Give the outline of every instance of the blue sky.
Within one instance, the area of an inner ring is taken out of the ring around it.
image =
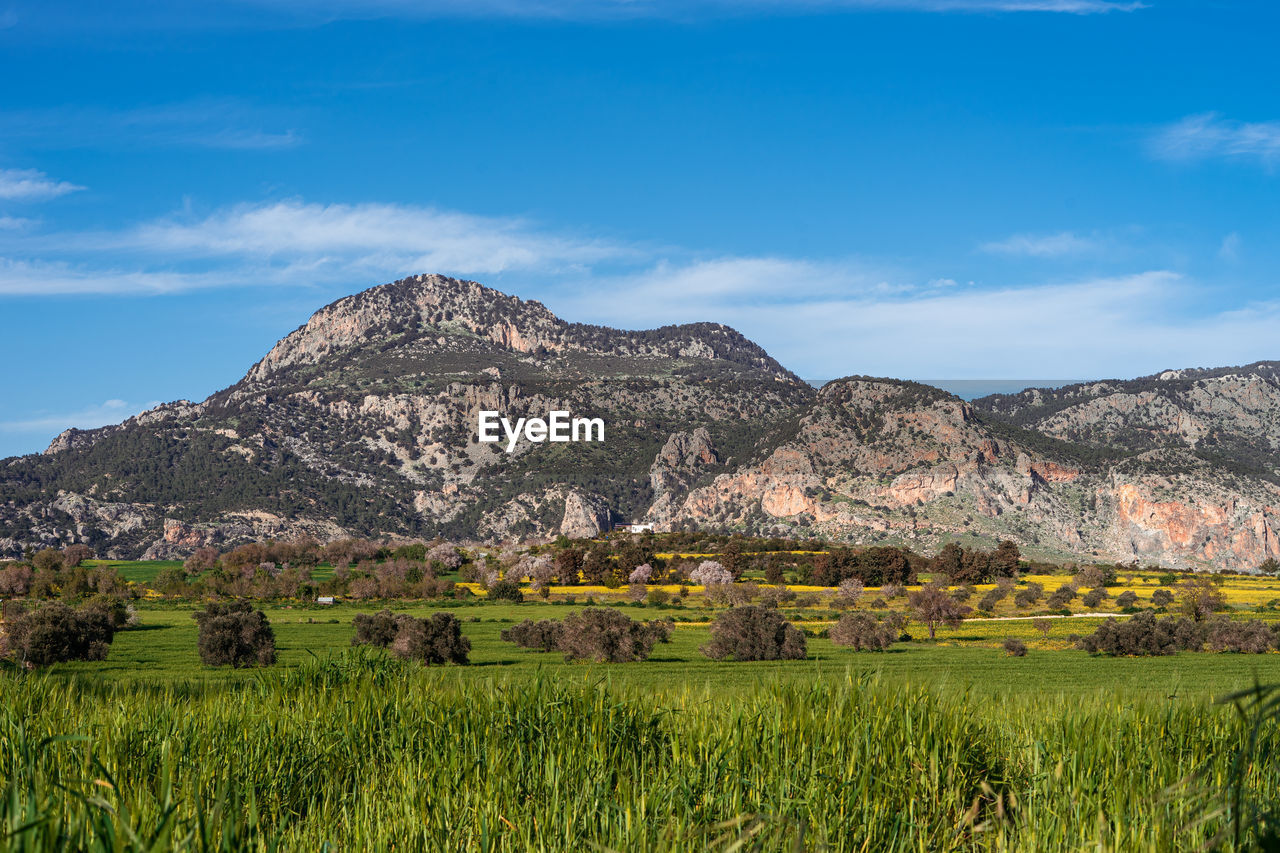
[[[544,303],[565,318],[628,327],[711,319],[735,325],[804,377],[827,378],[855,373],[912,377],[1107,377],[1279,357],[1280,297],[1273,284],[1280,253],[1280,54],[1272,45],[1280,16],[1268,3],[1071,0],[687,0],[676,2],[373,0],[70,3],[0,0],[0,304],[7,353],[0,386],[0,455],[39,451],[62,427],[113,423],[158,401],[200,398],[237,380],[273,343],[330,300],[416,271],[461,275]]]

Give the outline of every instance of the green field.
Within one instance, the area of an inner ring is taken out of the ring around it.
[[[139,626],[118,633],[106,661],[57,664],[37,673],[0,672],[0,756],[9,770],[0,802],[0,850],[371,849],[440,850],[1198,850],[1233,826],[1227,797],[1236,753],[1249,743],[1249,722],[1217,698],[1256,683],[1280,683],[1280,655],[1186,653],[1154,658],[1094,657],[1070,647],[1068,635],[1090,633],[1103,617],[1056,619],[1045,638],[1026,620],[968,620],[936,640],[897,643],[885,652],[855,652],[815,635],[830,625],[826,607],[787,611],[810,635],[806,660],[740,663],[709,660],[699,652],[716,612],[691,600],[682,607],[622,606],[632,619],[677,618],[672,638],[641,663],[583,664],[505,644],[498,633],[523,619],[562,618],[585,605],[549,602],[260,603],[275,631],[280,663],[268,670],[213,669],[199,663],[192,602],[139,600]],[[351,645],[353,616],[387,607],[421,617],[440,610],[457,616],[472,645],[469,666],[424,667]],[[1244,850],[1275,824],[1252,810],[1280,799],[1277,727],[1269,721],[1242,772]],[[1028,641],[1027,657],[1008,657],[999,644],[1012,635]]]
[[[1060,647],[1067,632],[1088,633],[1101,619],[1055,620],[1049,640],[1042,643],[1028,620],[964,623],[957,630],[939,629],[938,643],[900,643],[885,652],[853,652],[821,638],[809,638],[809,660],[743,663],[712,661],[697,651],[709,638],[707,625],[678,623],[670,644],[658,645],[649,661],[635,664],[601,664],[565,663],[561,655],[524,650],[499,640],[500,630],[524,619],[560,618],[582,608],[538,603],[456,606],[441,608],[426,604],[396,606],[396,611],[422,616],[441,609],[462,619],[464,633],[472,642],[471,667],[456,669],[456,678],[491,678],[498,672],[517,678],[538,672],[575,677],[595,674],[617,684],[647,688],[674,686],[720,690],[784,681],[809,682],[817,679],[844,678],[847,672],[874,673],[887,682],[942,687],[986,694],[1129,691],[1154,697],[1211,697],[1249,686],[1256,680],[1280,683],[1280,654],[1252,655],[1181,654],[1162,658],[1108,658]],[[118,633],[107,661],[57,664],[47,672],[54,678],[77,676],[97,681],[171,682],[256,679],[255,671],[202,667],[196,653],[195,605],[171,606],[141,605],[141,627]],[[329,607],[265,607],[276,635],[281,667],[287,668],[350,646],[353,615],[383,606],[342,604]],[[1032,650],[1026,658],[1009,657],[997,646],[1008,635],[1025,639]],[[625,607],[623,611],[634,618],[664,618],[678,612],[671,609]],[[684,618],[711,618],[694,611],[676,614]],[[826,623],[799,623],[813,629]]]

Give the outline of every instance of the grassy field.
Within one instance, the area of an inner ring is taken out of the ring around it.
[[[827,589],[797,588],[820,602],[783,611],[809,634],[807,660],[745,663],[710,661],[699,652],[718,609],[705,606],[696,587],[682,607],[622,606],[635,619],[676,618],[672,639],[643,663],[583,664],[503,643],[498,632],[524,619],[560,618],[584,608],[585,595],[619,605],[623,589],[575,587],[518,604],[494,602],[261,603],[276,633],[279,665],[266,671],[203,667],[196,654],[195,604],[144,598],[136,603],[140,625],[117,634],[107,661],[58,664],[38,673],[0,673],[0,850],[370,849],[599,850],[1198,850],[1242,816],[1247,850],[1275,823],[1227,802],[1236,753],[1249,743],[1249,721],[1217,699],[1257,683],[1280,683],[1280,655],[1185,653],[1155,658],[1094,657],[1073,648],[1067,637],[1091,632],[1105,615],[1051,619],[1046,637],[1004,601],[993,618],[968,620],[928,643],[918,622],[907,626],[916,639],[880,652],[853,652],[817,635],[832,623]],[[387,607],[421,617],[440,610],[457,616],[472,645],[471,666],[424,668],[351,646],[353,616]],[[1267,721],[1240,778],[1247,804],[1280,801],[1277,726]],[[1223,584],[1235,616],[1272,620],[1280,582],[1243,578]],[[1134,589],[1145,604],[1162,579],[1135,573],[1111,592]],[[135,584],[169,566],[117,564]],[[1027,641],[1027,657],[1008,657],[1000,647],[1007,636]],[[1068,577],[1030,577],[1051,592]]]
[[[843,677],[848,673],[872,673],[886,682],[938,686],[983,694],[1052,693],[1076,694],[1112,690],[1131,691],[1157,697],[1210,697],[1251,685],[1255,680],[1280,682],[1280,654],[1252,655],[1183,654],[1155,659],[1094,657],[1066,646],[1067,633],[1088,633],[1101,619],[1054,619],[1047,641],[1024,620],[966,622],[956,629],[939,628],[938,643],[899,643],[886,652],[854,652],[817,637],[808,639],[809,660],[745,663],[711,661],[697,651],[710,638],[707,623],[677,623],[671,643],[658,646],[650,660],[644,663],[595,665],[564,662],[559,654],[528,651],[499,640],[500,630],[524,619],[560,618],[582,608],[533,602],[521,604],[487,603],[443,608],[463,621],[463,631],[472,642],[471,667],[456,670],[458,679],[485,679],[500,673],[518,678],[539,672],[570,677],[600,677],[617,684],[645,688],[674,685],[709,690],[741,689],[778,681],[801,683]],[[101,681],[163,682],[249,680],[259,677],[252,671],[207,668],[198,663],[193,605],[142,605],[139,628],[118,633],[107,661],[60,664],[48,670],[53,677],[81,677]],[[347,648],[353,635],[352,616],[382,607],[342,604],[329,607],[265,607],[277,637],[281,668],[295,667],[310,659]],[[1026,658],[1008,657],[998,646],[1009,635],[1025,639],[1031,651]],[[626,607],[624,612],[636,619],[673,616],[673,609]],[[397,605],[395,610],[422,617],[441,608],[427,604]],[[704,618],[693,609],[675,616]],[[826,622],[799,623],[814,631]]]
[[[1174,701],[1147,690],[1045,691],[1039,681],[1014,682],[1043,660],[1000,661],[989,653],[965,649],[951,667],[1002,679],[1010,689],[975,693],[959,688],[964,678],[930,686],[908,684],[883,670],[868,676],[850,659],[697,671],[673,680],[637,676],[666,670],[664,663],[524,671],[482,666],[425,670],[372,653],[347,651],[262,675],[198,684],[170,681],[154,685],[38,676],[7,681],[0,725],[0,751],[8,770],[0,827],[10,849],[253,850],[825,850],[1195,850],[1227,826],[1221,815],[1236,753],[1249,731],[1233,712],[1190,693]],[[1242,788],[1251,802],[1274,802],[1280,793],[1274,758],[1275,726],[1266,726],[1258,762],[1246,766]],[[1249,815],[1250,833],[1272,826]],[[1077,678],[1090,661],[1072,660]],[[71,732],[85,739],[49,740]]]

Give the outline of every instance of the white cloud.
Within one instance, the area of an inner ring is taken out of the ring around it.
[[[33,219],[0,215],[0,230],[4,230],[15,231],[25,229],[36,223]]]
[[[0,169],[0,199],[26,201],[34,201],[51,199],[86,188],[67,182],[50,179],[45,173],[34,169]]]
[[[1133,275],[1061,283],[1001,288],[896,288],[897,293],[881,293],[852,268],[846,293],[833,293],[826,276],[804,279],[807,263],[792,267],[793,276],[777,279],[775,299],[736,299],[731,280],[690,290],[685,296],[671,283],[703,279],[710,273],[704,266],[692,273],[656,267],[650,279],[633,278],[628,289],[597,288],[543,301],[569,318],[627,327],[714,319],[739,329],[791,370],[812,379],[854,374],[987,378],[1039,376],[1130,376],[1176,366],[1245,363],[1274,354],[1274,327],[1280,319],[1280,303],[1260,303],[1211,312],[1181,310],[1196,294],[1195,286],[1175,273],[1156,270]],[[791,290],[828,295],[789,301]]]
[[[1047,258],[1090,253],[1099,250],[1103,243],[1095,237],[1083,237],[1067,231],[1047,235],[1017,234],[1000,241],[985,243],[979,247],[981,251],[991,254]]]
[[[1239,259],[1242,242],[1241,236],[1236,232],[1232,232],[1224,237],[1221,243],[1218,253],[1219,258],[1225,261],[1234,262]]]
[[[105,294],[163,294],[215,287],[243,286],[271,281],[266,274],[256,278],[250,269],[212,273],[191,273],[103,268],[57,261],[0,259],[0,296],[39,296]]]
[[[51,431],[60,432],[71,427],[83,429],[91,429],[117,423],[142,412],[159,405],[158,401],[142,404],[131,403],[117,399],[109,399],[100,404],[71,412],[51,414],[42,413],[23,420],[0,421],[0,431],[9,432],[28,432]]]
[[[43,146],[70,148],[122,146],[135,150],[138,146],[253,150],[294,148],[305,140],[298,130],[280,125],[290,118],[290,111],[277,109],[268,110],[239,100],[222,98],[115,109],[69,105],[51,108],[0,113],[0,130],[6,137],[38,140]]]
[[[692,18],[712,16],[755,14],[791,14],[895,10],[934,13],[1058,13],[1084,15],[1136,11],[1148,5],[1136,0],[327,0],[323,2],[301,2],[297,0],[257,0],[258,7],[303,18],[372,18],[499,17],[586,20],[625,18]]]
[[[1244,122],[1225,119],[1215,112],[1208,112],[1187,117],[1158,131],[1150,140],[1151,151],[1158,158],[1171,161],[1196,161],[1215,158],[1256,160],[1270,168],[1280,157],[1280,121]]]

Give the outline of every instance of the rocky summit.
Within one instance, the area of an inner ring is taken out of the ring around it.
[[[1280,499],[1280,364],[1265,362],[1238,368],[1170,371],[1136,380],[1099,382],[964,401],[935,387],[895,380],[852,376],[814,390],[733,329],[709,322],[633,332],[562,321],[543,306],[466,281],[427,274],[376,287],[329,304],[281,341],[236,384],[200,402],[169,403],[114,426],[60,434],[43,454],[0,460],[0,552],[79,541],[114,557],[164,557],[261,538],[364,536],[504,540],[555,535],[591,536],[619,521],[650,521],[659,529],[685,527],[823,537],[864,544],[894,542],[929,552],[947,540],[1013,539],[1030,553],[1208,568],[1251,568],[1280,553],[1276,507]],[[604,442],[480,442],[476,423],[483,410],[514,420],[560,411],[606,423]]]

